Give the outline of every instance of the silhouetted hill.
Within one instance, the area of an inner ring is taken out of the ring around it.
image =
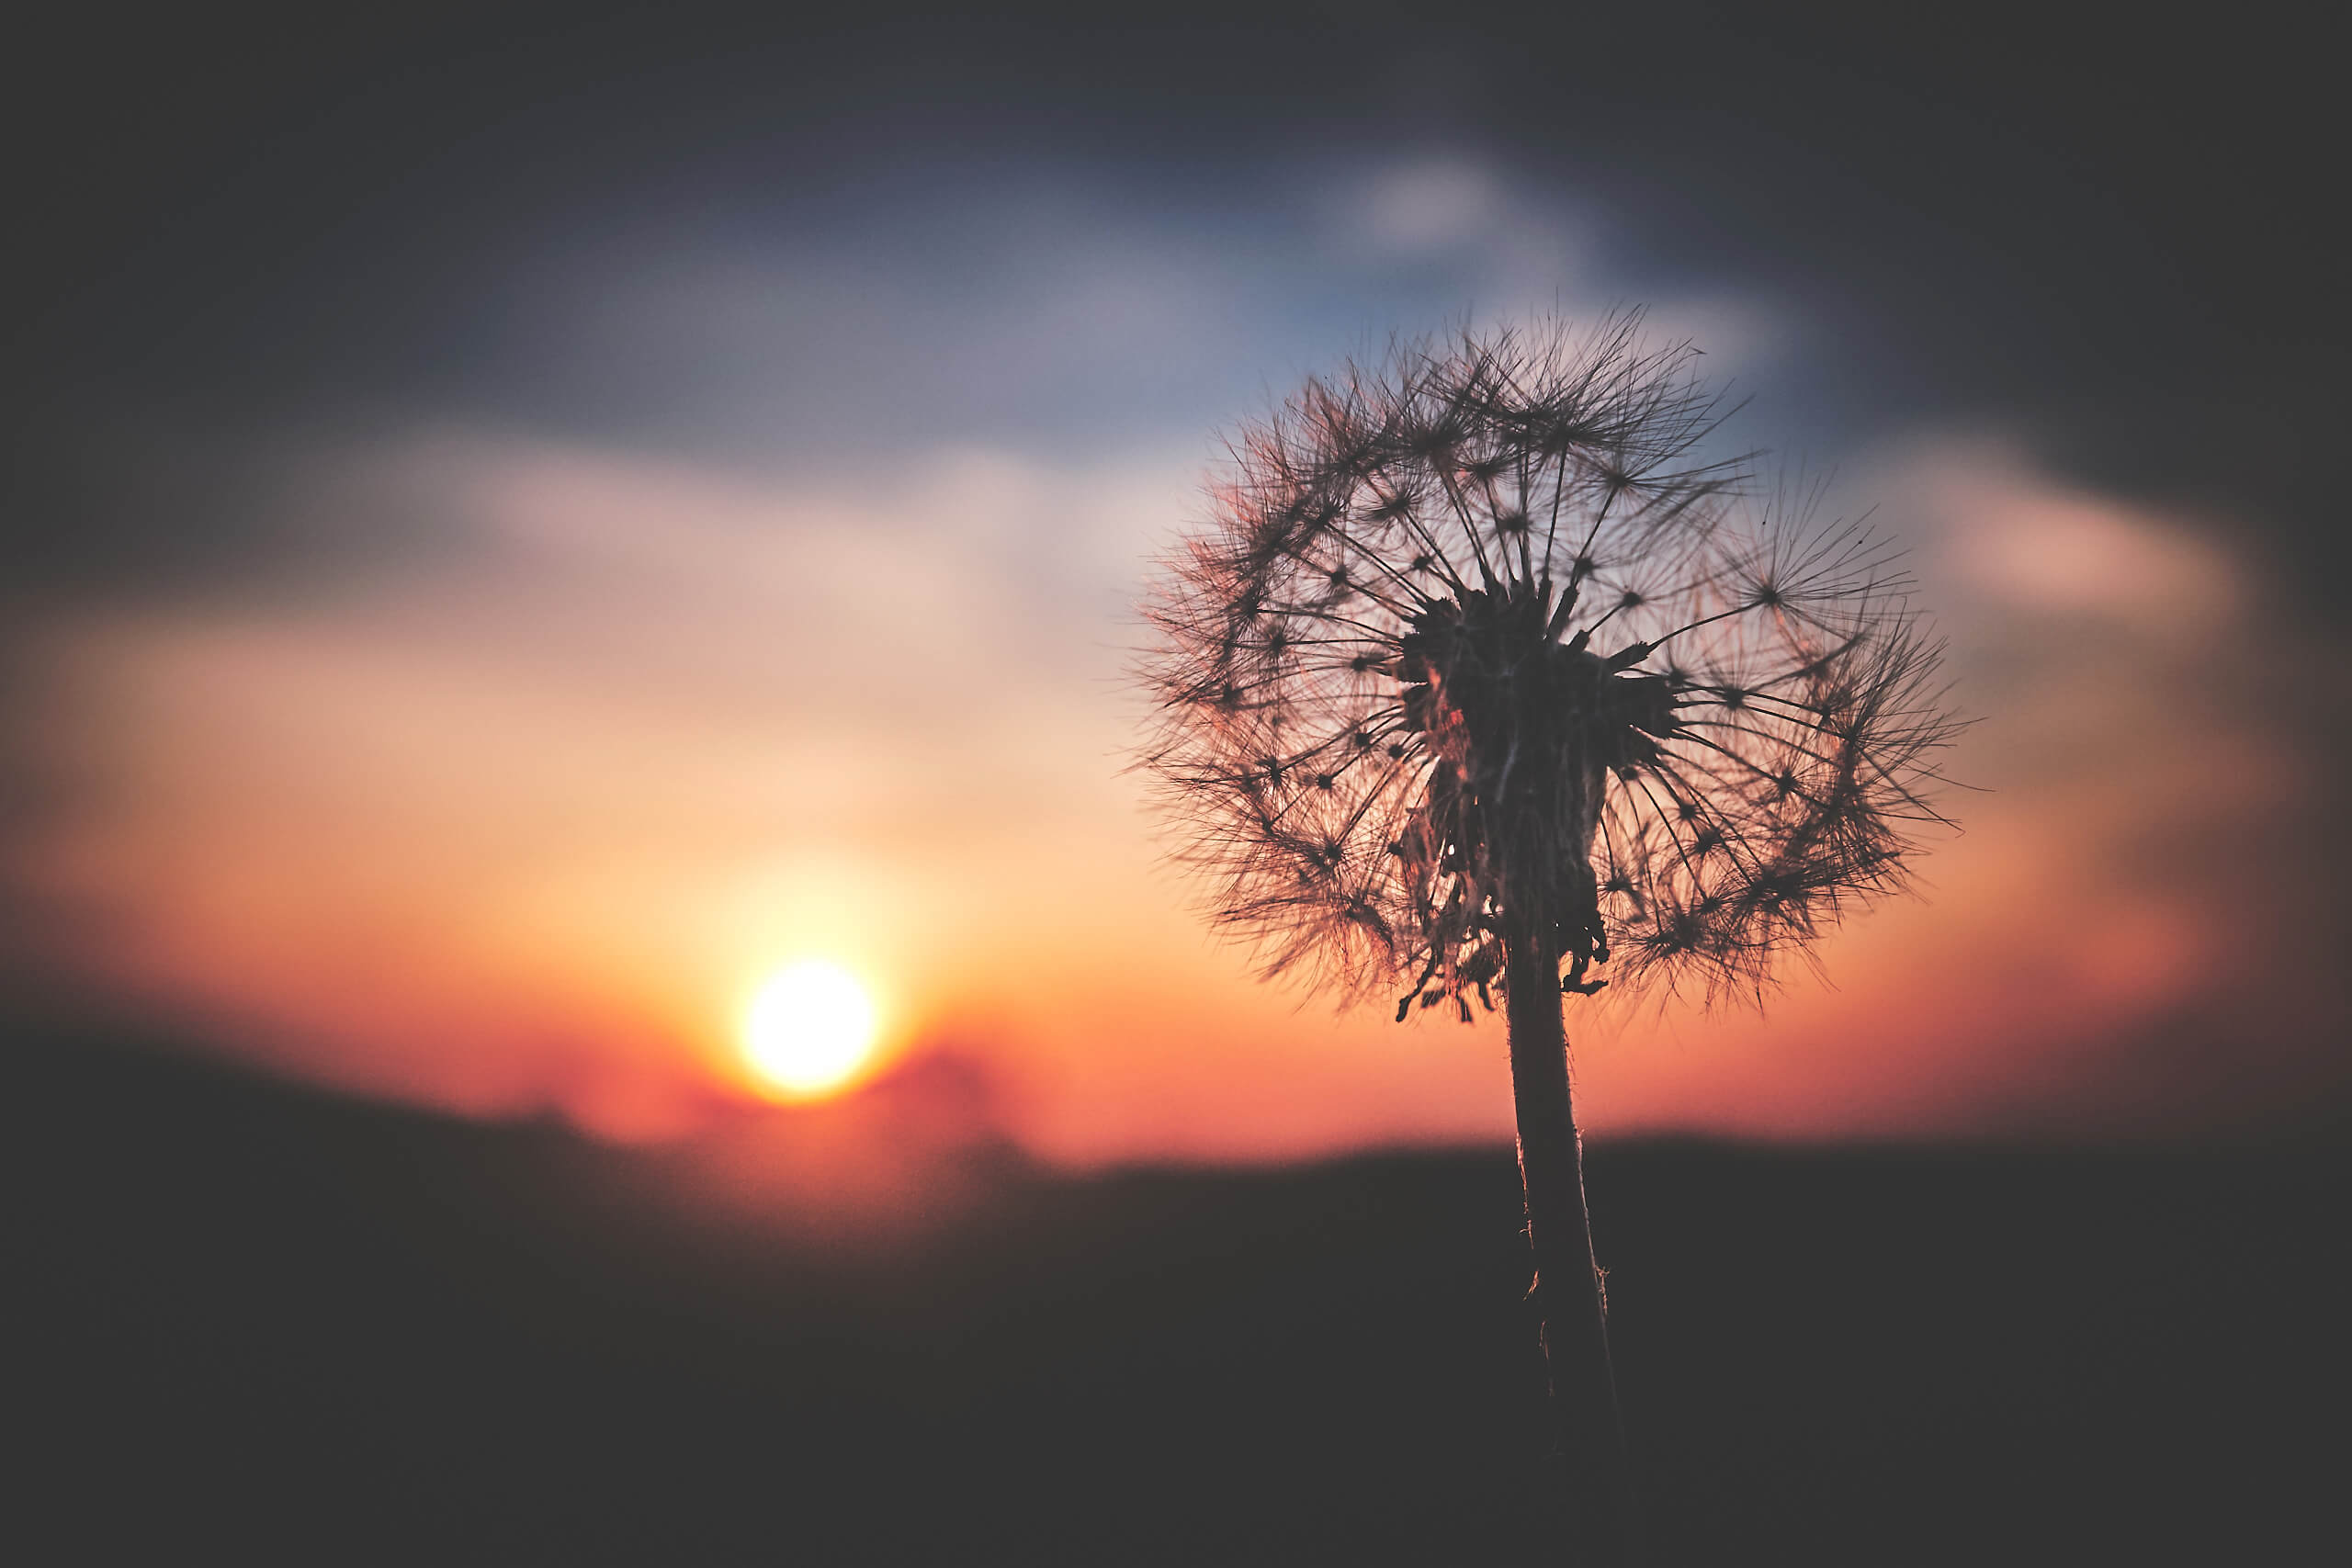
[[[477,1125],[322,1097],[164,1054],[19,1029],[9,1048],[13,1427],[36,1438],[10,1531],[79,1543],[39,1560],[334,1562],[1509,1563],[1541,1560],[1535,1355],[1507,1153],[1395,1155],[1278,1171],[1145,1171],[1058,1179],[922,1105],[867,1107],[859,1137],[902,1123],[921,1156],[848,1193],[708,1202],[709,1151],[605,1148],[548,1125]],[[1699,1145],[1603,1146],[1593,1158],[1594,1201],[1659,1562],[1686,1564],[2288,1562],[2293,1542],[2337,1531],[2347,1374],[2344,1147],[2307,1145],[2265,1151],[1752,1150]],[[740,1145],[838,1134],[784,1117],[727,1132]]]

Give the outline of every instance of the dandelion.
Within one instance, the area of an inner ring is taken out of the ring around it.
[[[1506,1010],[1527,1209],[1556,1417],[1588,1500],[1600,1550],[1631,1526],[1623,1453],[1566,1073],[1563,998],[1613,987],[1759,999],[1781,954],[1803,951],[1856,904],[1904,886],[1917,829],[1937,821],[1935,758],[1954,729],[1937,682],[1940,649],[1918,629],[1895,554],[1865,527],[1815,525],[1806,496],[1757,507],[1747,491],[1747,461],[1703,455],[1722,415],[1687,346],[1650,347],[1629,315],[1578,339],[1557,326],[1401,345],[1385,362],[1313,379],[1278,412],[1238,431],[1208,525],[1170,558],[1147,612],[1159,637],[1142,671],[1159,711],[1146,759],[1183,835],[1178,854],[1204,874],[1216,919],[1260,943],[1269,976],[1305,971],[1352,1000],[1383,989],[1400,1021],[1417,1009]]]

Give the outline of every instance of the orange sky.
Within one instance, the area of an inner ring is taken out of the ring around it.
[[[895,1055],[949,1045],[988,1064],[1018,1136],[1052,1158],[1277,1157],[1381,1143],[1506,1137],[1509,1098],[1498,1022],[1394,1024],[1252,980],[1246,954],[1212,942],[1157,853],[1125,756],[1139,709],[1120,677],[1147,557],[1195,506],[1193,454],[1064,469],[985,449],[944,449],[888,476],[737,475],[623,454],[435,433],[321,456],[287,504],[328,519],[432,511],[452,540],[437,553],[278,593],[258,586],[59,625],[43,653],[69,716],[45,734],[51,764],[84,785],[77,809],[28,846],[24,876],[88,920],[59,962],[198,1027],[229,1051],[346,1089],[491,1115],[554,1108],[594,1133],[630,1139],[684,1132],[746,1090],[734,1022],[760,977],[803,955],[835,957],[869,979]],[[1966,832],[1929,857],[1928,897],[1870,913],[1824,949],[1827,986],[1799,966],[1766,1016],[1579,1006],[1571,1018],[1585,1117],[1593,1127],[1835,1137],[2097,1125],[2106,1053],[2184,1017],[2227,1020],[2221,1048],[2291,1060],[2326,1004],[2270,974],[2205,846],[2311,806],[2313,784],[2290,752],[2224,700],[2254,590],[2245,565],[2180,523],[2051,484],[2000,444],[1943,437],[1884,450],[1852,479],[1916,544],[1927,594],[1955,637],[1961,705],[1986,716],[1952,760]]]

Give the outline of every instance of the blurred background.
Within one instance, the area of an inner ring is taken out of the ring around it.
[[[1502,1034],[1266,987],[1197,920],[1127,771],[1143,708],[1125,674],[1153,557],[1201,516],[1224,430],[1392,336],[1642,308],[1742,406],[1723,434],[1905,542],[1972,728],[1922,895],[1854,922],[1759,1015],[1661,1008],[1570,1019],[1639,1439],[1668,1561],[1981,1561],[1989,1542],[2198,1550],[2309,1521],[2321,1453],[2284,1433],[2341,1387],[2342,1148],[2352,1105],[2344,885],[2352,630],[2339,563],[2346,314],[2329,226],[2326,51],[2259,7],[2193,28],[2047,6],[1939,15],[1663,6],[1195,7],[1162,16],[877,6],[820,18],[576,6],[64,19],[11,70],[0,698],[0,975],[43,1415],[82,1529],[172,1529],[336,1551],[713,1560],[812,1540],[810,1561],[1047,1560],[1508,1562],[1543,1538]],[[754,998],[813,961],[871,1010],[871,1048],[813,1090],[763,1067]],[[135,1475],[147,1506],[83,1502]]]

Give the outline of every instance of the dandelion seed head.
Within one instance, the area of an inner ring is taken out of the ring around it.
[[[1159,640],[1141,668],[1160,716],[1145,758],[1218,921],[1259,943],[1269,973],[1306,970],[1355,996],[1377,987],[1403,992],[1398,1016],[1452,999],[1462,1017],[1503,977],[1505,942],[1540,942],[1574,978],[1606,962],[1612,984],[1755,996],[1782,950],[1804,947],[1851,905],[1905,886],[1914,833],[1935,821],[1936,757],[1954,729],[1935,679],[1940,649],[1918,632],[1894,551],[1866,529],[1811,524],[1807,497],[1752,508],[1745,465],[1705,456],[1720,411],[1684,345],[1653,347],[1628,316],[1579,336],[1559,326],[1402,344],[1385,360],[1311,380],[1285,407],[1237,433],[1207,527],[1170,556],[1148,610]]]

